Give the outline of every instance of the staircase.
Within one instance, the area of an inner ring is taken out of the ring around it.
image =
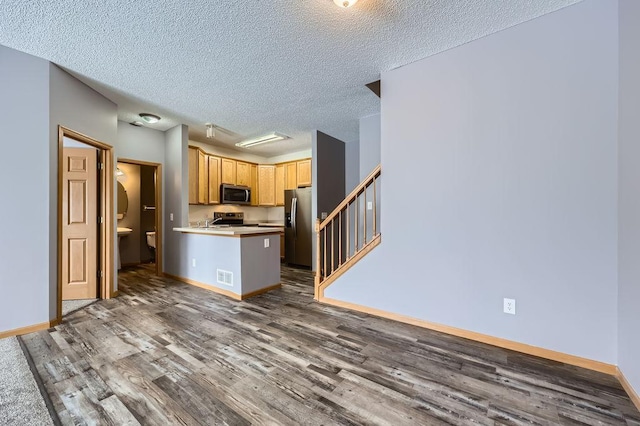
[[[324,297],[324,290],[381,242],[381,235],[379,229],[379,205],[380,188],[378,184],[381,174],[381,166],[378,165],[324,220],[317,219],[316,224],[317,243],[316,254],[315,300],[321,301]]]

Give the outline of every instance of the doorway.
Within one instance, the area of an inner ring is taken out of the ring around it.
[[[61,322],[63,313],[63,301],[92,300],[99,298],[107,299],[113,297],[113,171],[112,147],[75,131],[59,126],[58,141],[58,263],[57,322]]]
[[[117,199],[118,255],[118,271],[123,268],[142,267],[161,275],[162,269],[162,164],[123,158],[118,159],[116,172],[118,197]]]

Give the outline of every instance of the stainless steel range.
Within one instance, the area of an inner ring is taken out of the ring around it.
[[[233,225],[240,226],[244,224],[244,213],[240,212],[214,212],[213,218],[216,225]]]

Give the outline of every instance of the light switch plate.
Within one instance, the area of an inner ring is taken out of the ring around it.
[[[367,210],[372,210],[373,208],[373,203],[370,201],[368,201],[367,204]]]
[[[192,267],[196,267],[196,260],[194,257],[192,260]]]
[[[173,213],[170,213],[170,221],[173,221],[174,219]]]
[[[328,214],[327,212],[322,212],[321,215],[321,219],[323,219],[323,220],[327,218]]]
[[[264,247],[267,248],[269,247],[269,240],[270,239],[266,238],[264,240]]]

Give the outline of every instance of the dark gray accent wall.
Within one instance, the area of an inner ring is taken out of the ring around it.
[[[3,207],[0,212],[0,286],[2,293],[0,300],[0,331],[6,331],[49,321],[52,317],[49,311],[49,298],[51,286],[56,284],[55,277],[50,275],[50,268],[55,267],[56,257],[56,224],[50,217],[51,207],[56,201],[55,192],[51,192],[58,182],[50,176],[50,157],[49,120],[49,62],[0,45],[0,100],[1,104],[0,125],[2,132],[2,154],[0,158],[0,197]]]
[[[618,153],[619,169],[619,231],[618,254],[619,291],[618,296],[619,368],[640,395],[640,25],[640,2],[633,0],[621,0],[619,4],[620,81],[619,96],[619,149]]]
[[[316,178],[313,182],[317,192],[317,217],[320,218],[323,212],[329,213],[345,198],[345,143],[342,141],[317,130],[315,138],[316,149],[313,155],[316,161]]]
[[[164,238],[165,244],[163,248],[164,254],[164,271],[177,276],[186,276],[186,263],[181,265],[181,255],[182,251],[180,234],[172,230],[176,227],[188,226],[188,128],[184,125],[179,125],[165,132],[165,211],[165,233]],[[173,214],[173,220],[170,219]]]

